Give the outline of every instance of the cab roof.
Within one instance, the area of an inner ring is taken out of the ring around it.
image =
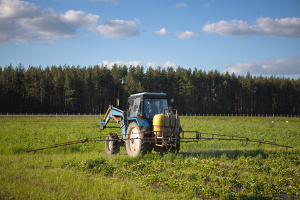
[[[149,96],[147,95],[152,96],[167,96],[167,94],[165,93],[157,93],[143,92],[144,93],[139,93],[131,95],[130,96],[130,97],[139,96],[145,96],[143,95]]]
[[[158,93],[142,92],[144,93],[139,93],[131,95],[130,96],[128,99],[131,99],[139,97],[143,99],[149,98],[150,99],[163,99],[167,98],[167,99],[169,98],[167,94],[165,93]]]

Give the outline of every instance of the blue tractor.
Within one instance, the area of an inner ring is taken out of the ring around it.
[[[146,92],[142,93],[134,94],[128,98],[128,107],[126,111],[121,110],[110,105],[105,115],[103,120],[100,120],[100,128],[101,130],[105,129],[110,119],[112,118],[120,124],[121,134],[119,137],[117,133],[111,133],[106,136],[105,143],[105,150],[108,155],[117,154],[120,150],[120,146],[125,146],[127,152],[130,157],[136,157],[142,154],[150,153],[154,150],[161,153],[161,154],[167,151],[178,153],[180,146],[180,133],[182,130],[177,111],[170,106],[171,99],[164,93],[151,93]]]

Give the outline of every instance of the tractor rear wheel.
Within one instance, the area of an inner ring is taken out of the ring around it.
[[[171,147],[170,152],[176,154],[178,154],[180,150],[180,138],[176,140],[175,141],[173,144],[174,146]]]
[[[107,135],[105,141],[105,151],[107,155],[111,155],[119,153],[120,149],[120,145],[118,135],[115,133],[111,133]]]
[[[180,150],[180,132],[184,131],[182,129],[182,127],[180,127],[179,130],[180,131],[177,136],[178,138],[179,139],[175,139],[175,146],[172,146],[171,150],[169,150],[173,153],[178,154]]]
[[[131,122],[127,128],[125,144],[127,152],[130,157],[136,157],[142,153],[143,154],[145,154],[152,151],[152,149],[147,142],[144,142],[142,135],[142,130],[143,132],[145,128],[140,129],[136,122]]]

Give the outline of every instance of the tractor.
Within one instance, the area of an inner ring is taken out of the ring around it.
[[[168,97],[166,93],[153,93],[145,92],[143,93],[133,94],[128,99],[128,106],[126,111],[121,110],[111,105],[109,107],[105,115],[103,120],[100,120],[100,128],[101,130],[105,129],[107,124],[111,118],[120,124],[121,134],[121,138],[115,133],[111,133],[106,136],[105,143],[105,148],[106,154],[110,155],[118,153],[120,150],[120,146],[125,146],[127,153],[130,157],[136,157],[140,155],[149,153],[153,150],[162,154],[167,151],[178,153],[180,149],[180,134],[182,130],[177,110],[172,108],[170,104],[173,100]]]

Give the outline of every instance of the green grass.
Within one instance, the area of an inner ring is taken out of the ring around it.
[[[104,142],[93,142],[62,147],[40,151],[35,154],[25,152],[28,150],[43,147],[51,144],[100,136],[104,136],[110,132],[120,133],[117,123],[110,123],[109,126],[114,128],[108,128],[103,131],[99,130],[99,116],[67,116],[61,117],[27,116],[13,117],[1,116],[0,121],[0,199],[159,199],[196,199],[203,198],[230,199],[300,199],[300,193],[300,130],[300,118],[232,117],[181,117],[181,123],[184,130],[196,130],[201,132],[223,134],[248,137],[254,139],[266,140],[294,147],[288,150],[280,147],[235,141],[225,141],[213,140],[196,143],[182,143],[179,155],[169,154],[162,156],[156,153],[132,159],[128,157],[122,146],[119,154],[112,156],[106,156],[104,149]]]

